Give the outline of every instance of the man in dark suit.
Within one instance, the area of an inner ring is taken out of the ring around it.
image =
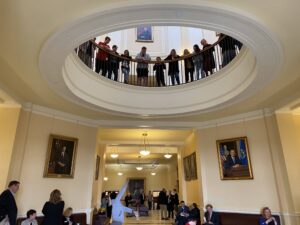
[[[11,181],[9,184],[8,189],[2,192],[2,194],[0,196],[0,225],[16,225],[17,215],[17,207],[14,196],[19,189],[19,187],[20,183],[17,181]]]
[[[204,225],[219,225],[219,215],[215,212],[213,210],[213,206],[211,204],[207,204],[205,208],[206,208],[206,211],[204,215],[204,221],[205,221]]]
[[[232,149],[231,148],[230,153],[227,157],[225,163],[225,168],[228,169],[238,167],[241,165],[241,162],[239,158],[236,153],[236,150]]]
[[[184,225],[188,222],[189,212],[190,214],[189,208],[190,207],[186,206],[184,201],[181,201],[178,210],[176,217],[176,221],[178,225]]]
[[[55,173],[58,174],[68,174],[69,172],[70,160],[69,156],[66,151],[66,146],[63,146],[62,150],[57,156],[55,162]]]

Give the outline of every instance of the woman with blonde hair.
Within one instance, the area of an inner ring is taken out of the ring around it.
[[[72,214],[73,214],[73,209],[70,207],[69,207],[64,211],[63,216],[63,225],[75,225],[75,222],[74,222]]]
[[[46,202],[43,207],[42,212],[44,215],[45,216],[43,221],[42,224],[43,225],[62,225],[63,215],[63,211],[65,203],[63,202],[61,196],[61,192],[58,190],[56,189],[51,192],[49,201]]]
[[[259,224],[262,225],[277,225],[277,221],[276,220],[272,215],[271,211],[269,207],[264,207],[262,210],[262,216],[259,221]]]

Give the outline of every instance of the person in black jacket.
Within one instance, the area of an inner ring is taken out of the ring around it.
[[[169,191],[169,195],[167,197],[168,200],[167,205],[168,214],[168,218],[172,218],[173,220],[174,216],[174,209],[175,195],[171,192],[173,191]]]
[[[218,213],[214,212],[213,210],[213,206],[211,204],[207,204],[205,208],[206,208],[206,211],[204,215],[204,221],[205,221],[204,225],[219,225],[219,217]]]
[[[161,58],[159,57],[157,57],[156,60],[157,61],[154,65],[153,67],[153,71],[156,71],[155,75],[156,75],[157,85],[159,88],[162,84],[162,86],[166,86],[164,76],[164,71],[166,68],[166,67],[165,63],[161,62]]]
[[[235,39],[229,36],[222,33],[221,33],[219,37],[220,42],[219,43],[220,48],[221,46],[222,54],[222,67],[224,67],[233,60],[236,56],[236,43],[237,43]]]
[[[164,220],[168,219],[167,216],[167,203],[168,201],[166,193],[166,189],[164,187],[161,192],[160,190],[160,192],[158,198],[158,203],[160,206],[160,211],[162,220]]]
[[[68,207],[64,212],[63,216],[63,220],[62,221],[63,225],[76,225],[76,223],[75,223],[72,215],[73,213],[73,209],[70,207]]]
[[[193,203],[190,211],[188,220],[191,221],[196,221],[197,223],[197,225],[200,225],[201,218],[200,217],[200,210],[197,205],[196,203]]]
[[[169,61],[169,66],[168,75],[172,77],[171,78],[172,85],[175,85],[175,79],[178,85],[180,84],[179,73],[179,64],[178,59],[180,58],[177,54],[175,49],[172,49],[169,56],[164,60],[174,60],[170,62]]]
[[[62,225],[63,217],[63,211],[65,203],[63,202],[61,197],[61,193],[59,190],[55,189],[55,190],[51,192],[49,201],[46,202],[43,207],[42,212],[44,215],[44,219],[42,223],[42,225]]]
[[[214,51],[215,51],[213,46],[206,41],[206,39],[202,39],[201,42],[202,47],[203,45],[203,69],[207,77],[209,75],[209,71],[211,76],[213,73],[213,71],[216,67],[214,56]]]
[[[187,57],[189,58],[185,58],[184,61],[185,76],[185,80],[187,84],[189,81],[193,82],[194,78],[194,65],[193,58],[191,57]],[[185,49],[184,52],[184,56],[189,56],[190,54],[189,50],[187,49]]]
[[[108,77],[110,80],[112,76],[112,72],[114,75],[114,81],[117,81],[118,79],[119,68],[120,60],[119,55],[117,51],[118,47],[115,45],[113,45],[111,54],[109,54],[108,61],[108,66],[109,64],[108,71]]]
[[[8,223],[11,225],[16,225],[17,215],[17,211],[18,211],[14,196],[17,192],[19,189],[20,182],[16,181],[11,181],[8,186],[8,189],[2,192],[2,193],[0,196],[0,225]]]

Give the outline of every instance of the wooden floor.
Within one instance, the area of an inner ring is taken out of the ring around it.
[[[142,224],[147,225],[153,225],[158,224],[156,225],[163,224],[169,224],[169,225],[174,223],[174,220],[161,220],[159,215],[159,211],[155,210],[154,211],[150,211],[150,213],[148,217],[141,217],[138,219],[135,217],[130,217],[125,219],[125,221],[124,225]]]

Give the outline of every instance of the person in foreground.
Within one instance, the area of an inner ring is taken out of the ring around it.
[[[189,210],[189,207],[185,205],[185,202],[183,201],[180,202],[180,207],[178,209],[178,213],[177,213],[175,222],[179,225],[184,225],[188,222],[189,212],[190,214]]]
[[[63,225],[74,225],[77,223],[75,223],[72,215],[73,213],[73,209],[70,207],[69,207],[64,211],[63,216]]]
[[[0,196],[0,225],[16,225],[17,215],[17,206],[16,204],[14,195],[16,194],[19,189],[19,187],[20,183],[17,181],[11,181],[8,186],[8,189],[2,192],[2,194]]]
[[[262,216],[259,221],[259,224],[262,225],[277,225],[277,221],[276,220],[272,215],[271,211],[268,207],[264,207],[262,210]]]
[[[36,219],[37,213],[36,215],[36,210],[30,209],[31,210],[27,211],[27,215],[26,213],[27,219],[22,222],[21,225],[38,225],[38,223]]]
[[[211,204],[207,204],[205,208],[206,208],[206,211],[204,215],[204,225],[219,225],[219,217],[218,213],[214,212],[213,210],[213,206]]]
[[[197,205],[196,203],[193,203],[191,207],[191,208],[188,220],[191,221],[197,222],[195,223],[198,225],[200,225],[201,218],[200,214],[200,210]]]
[[[43,225],[62,225],[63,219],[63,211],[65,203],[63,202],[61,197],[61,193],[59,190],[55,189],[55,190],[51,192],[49,201],[46,202],[43,207],[42,212],[44,215],[45,216],[43,221],[42,224]]]
[[[122,187],[120,191],[116,197],[115,196],[111,196],[112,200],[112,221],[111,225],[122,225],[124,222],[124,214],[125,212],[129,213],[133,213],[133,210],[127,207],[123,206],[121,202],[121,198],[124,194],[127,188],[128,184],[129,181],[126,181],[126,182]]]

